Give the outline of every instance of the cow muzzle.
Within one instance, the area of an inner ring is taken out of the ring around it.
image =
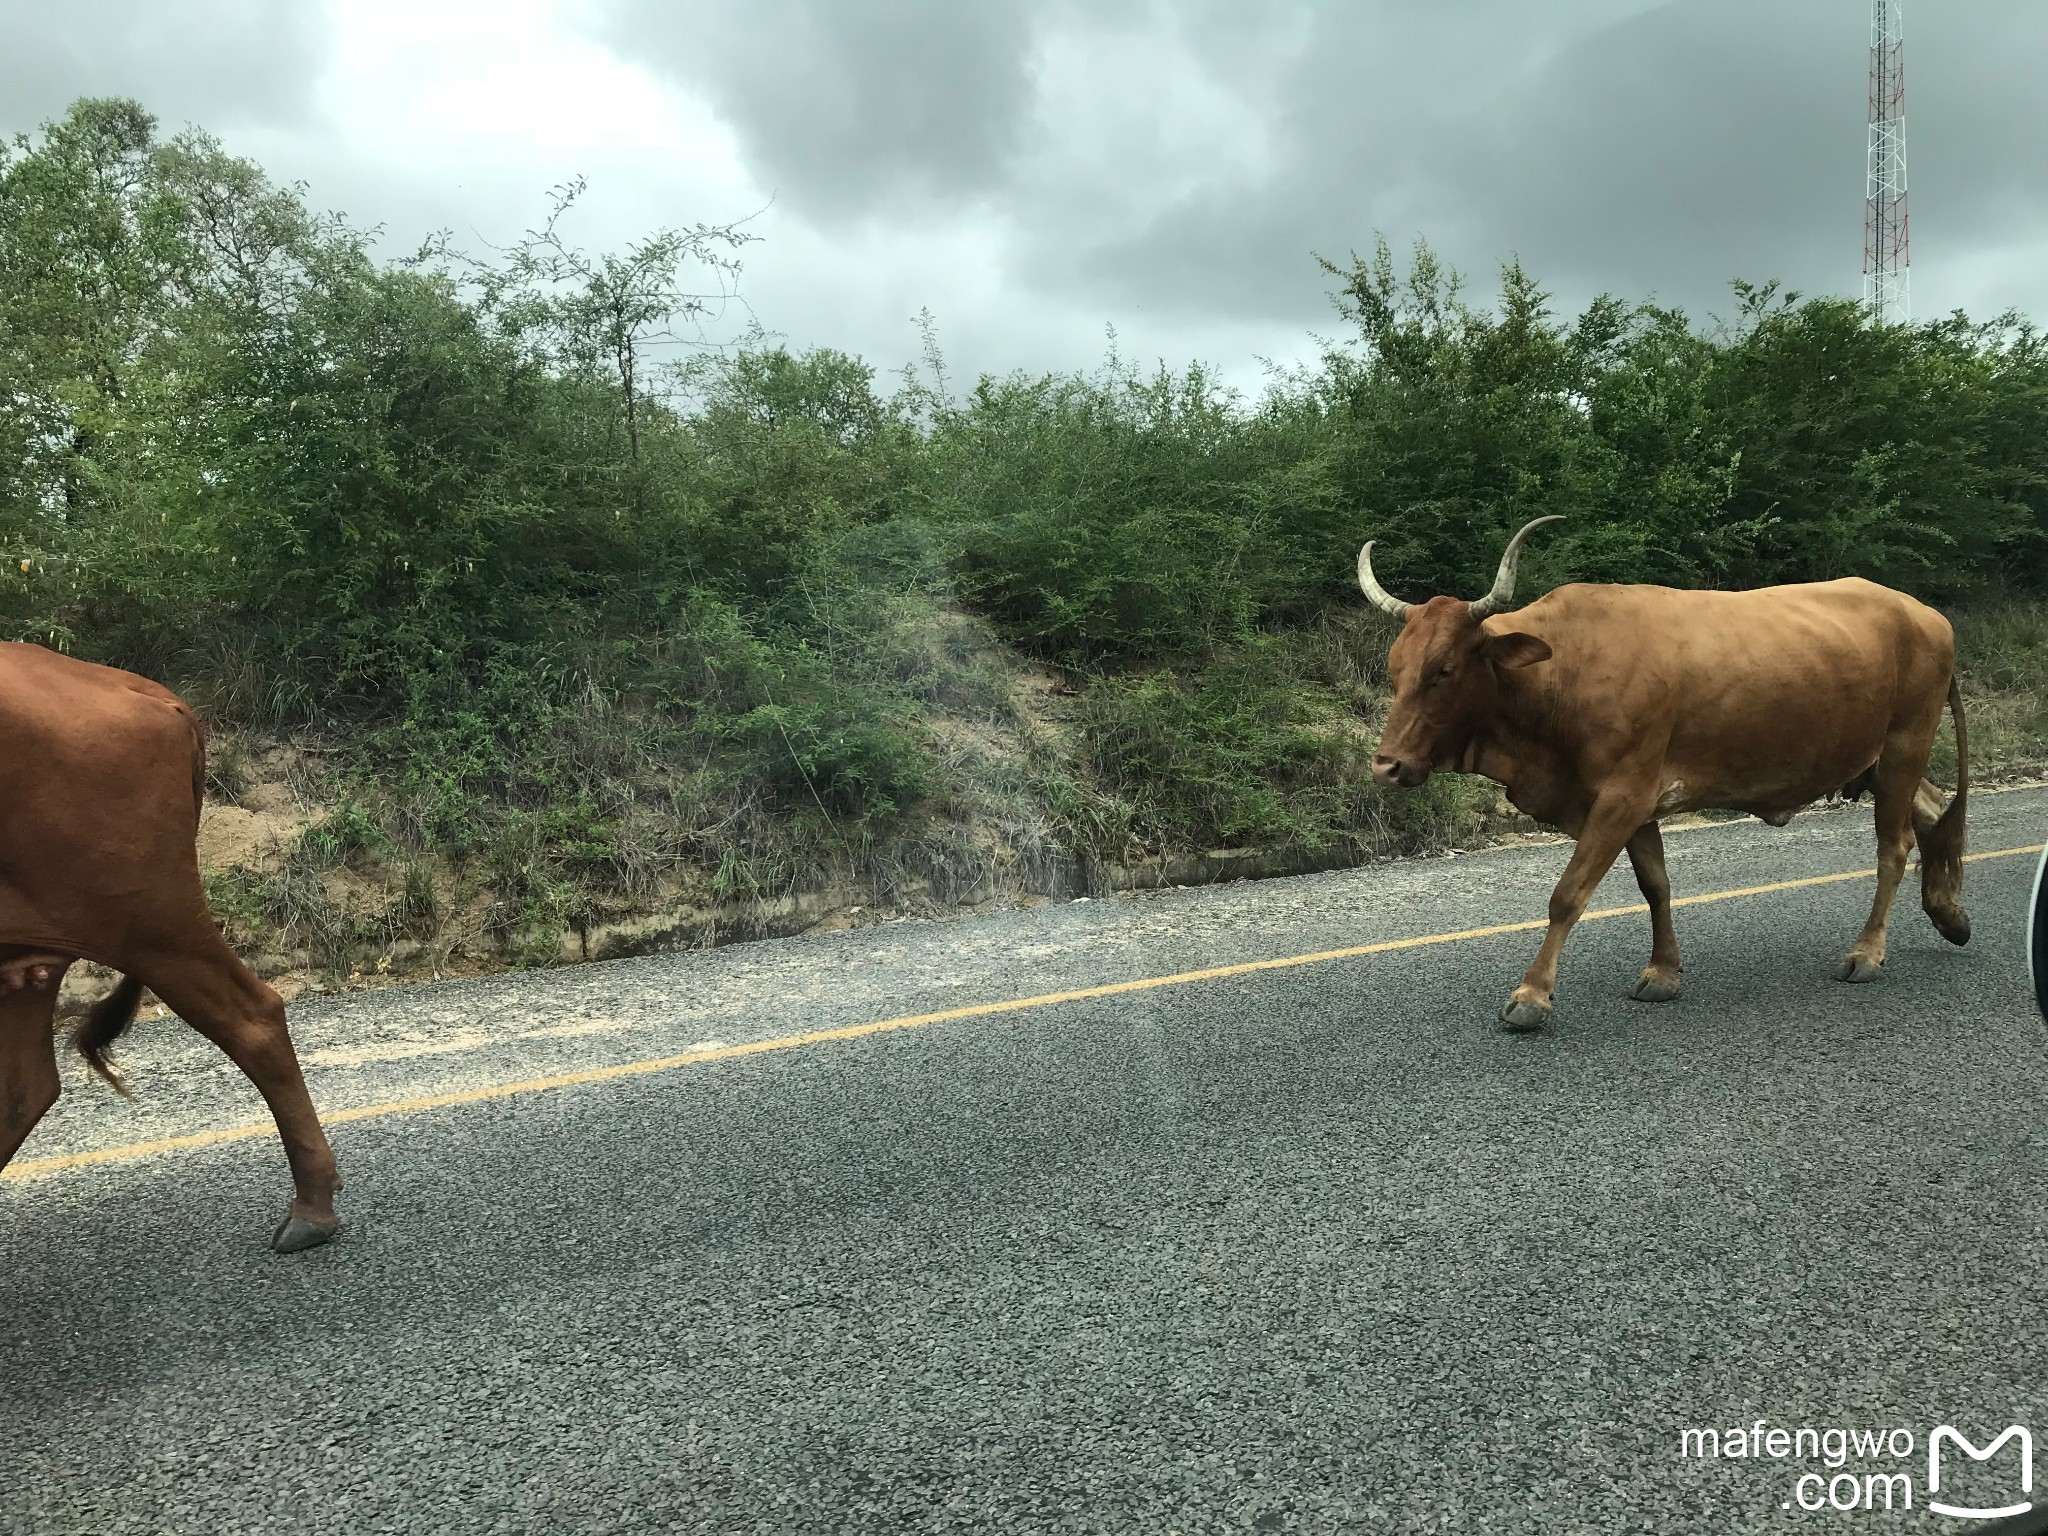
[[[1386,787],[1417,788],[1426,781],[1431,771],[1426,765],[1385,755],[1376,755],[1373,760],[1372,774],[1375,781]]]

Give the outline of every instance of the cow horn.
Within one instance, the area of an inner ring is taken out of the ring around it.
[[[1562,515],[1549,515],[1533,520],[1520,529],[1509,542],[1503,554],[1492,589],[1482,598],[1470,604],[1470,616],[1476,620],[1481,620],[1499,611],[1512,600],[1522,544],[1533,530],[1549,522],[1564,520]]]
[[[1372,541],[1368,541],[1360,551],[1357,566],[1359,583],[1364,594],[1376,608],[1397,620],[1405,620],[1413,605],[1395,599],[1379,584],[1374,574],[1371,562]]]

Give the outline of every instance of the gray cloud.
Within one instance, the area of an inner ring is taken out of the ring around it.
[[[173,131],[190,121],[218,129],[254,123],[296,122],[308,116],[310,89],[318,73],[322,16],[302,0],[177,0],[176,4],[137,5],[130,0],[0,0],[0,132],[27,132],[62,114],[73,99],[88,95],[137,97]]]
[[[1853,4],[1788,6],[1768,0],[1687,0],[1599,29],[1508,86],[1492,112],[1475,116],[1433,148],[1425,217],[1440,220],[1468,247],[1520,255],[1539,275],[1580,293],[1602,288],[1699,306],[1724,303],[1729,278],[1783,278],[1809,290],[1846,291],[1860,282],[1867,21]]]
[[[585,239],[617,243],[659,223],[736,218],[775,194],[748,255],[747,291],[762,319],[798,346],[836,345],[890,368],[916,351],[910,315],[929,304],[957,373],[1088,366],[1112,322],[1131,356],[1210,360],[1241,383],[1257,382],[1255,355],[1300,356],[1337,323],[1313,252],[1341,260],[1383,232],[1398,250],[1422,235],[1486,293],[1499,261],[1516,254],[1568,311],[1600,291],[1726,313],[1730,277],[1779,278],[1810,293],[1858,290],[1868,0],[861,0],[594,0],[541,22],[540,50],[576,31],[695,102],[677,121],[715,114],[740,160],[706,139],[702,158],[634,143],[629,118],[596,135],[538,133],[511,150],[452,115],[398,146],[376,129],[427,80],[489,81],[448,17],[408,38],[402,18],[376,26],[388,84],[356,52],[313,112],[328,33],[362,17],[287,0],[0,0],[0,129],[29,128],[82,92],[135,94],[172,125],[198,120],[284,178],[307,177],[312,201],[388,227],[394,250],[441,226],[504,241],[541,214],[543,187],[581,170],[593,185]],[[2031,78],[2048,50],[2048,7],[2030,0],[1916,0],[1907,30],[1916,312],[2048,307],[2048,97]],[[532,13],[503,18],[514,54]],[[505,90],[544,89],[546,62]]]
[[[1424,236],[1484,287],[1500,261],[1514,255],[1570,305],[1604,290],[1725,313],[1730,278],[1777,278],[1808,292],[1855,292],[1860,284],[1866,0],[1555,0],[1540,7],[1500,0],[1346,0],[1086,6],[975,6],[899,0],[880,10],[809,0],[720,5],[682,25],[652,0],[631,0],[612,34],[716,103],[759,176],[785,193],[791,214],[826,226],[859,215],[988,216],[1004,228],[1011,291],[1049,303],[1202,322],[1327,324],[1329,281],[1311,257],[1365,248],[1382,231],[1399,246]],[[1916,7],[1907,36],[1918,291],[1936,304],[1977,299],[1958,290],[1974,249],[2038,236],[2048,217],[2048,163],[2025,146],[2048,141],[2048,98],[2030,78],[2048,48],[2048,8],[2018,0]],[[1105,50],[1130,64],[1075,89],[1068,75]],[[1219,113],[1239,123],[1235,138],[1214,132]]]
[[[741,136],[759,176],[794,208],[813,217],[840,218],[928,197],[968,197],[1001,186],[1031,99],[1029,5],[1023,0],[873,0],[854,7],[839,0],[719,0],[683,11],[661,0],[622,0],[603,31],[616,52],[666,72],[710,100]]]
[[[1723,298],[1729,277],[1779,278],[1810,292],[1856,292],[1860,284],[1865,148],[1867,5],[1787,5],[1767,0],[1687,0],[1602,30],[1554,60],[1466,135],[1449,139],[1434,164],[1435,205],[1471,241],[1519,251],[1538,269],[1581,293],[1605,287],[1631,296],[1653,292],[1694,307]],[[2048,41],[2048,14],[2035,5],[1979,4],[1918,11],[1929,23],[1908,32],[1908,134],[1921,273],[1939,287],[1944,259],[1968,240],[1994,238],[2018,201],[2048,208],[2048,187],[2035,156],[2020,149],[2048,135],[2048,107],[2030,79]]]
[[[1545,6],[1546,37],[1508,8],[1469,5],[1436,12],[1319,11],[1294,66],[1260,104],[1285,131],[1285,160],[1264,183],[1177,201],[1115,238],[1047,246],[1033,273],[1058,290],[1117,303],[1145,301],[1191,315],[1218,308],[1314,323],[1329,283],[1308,258],[1311,249],[1339,258],[1383,231],[1399,246],[1422,235],[1482,282],[1510,255],[1574,302],[1603,290],[1725,312],[1730,278],[1780,278],[1809,292],[1855,292],[1860,284],[1867,15],[1861,0],[1787,6],[1776,0],[1687,0],[1651,7]],[[2037,233],[2048,212],[2048,163],[2025,147],[2048,140],[2048,99],[2030,79],[2048,48],[2048,8],[2013,1],[1951,6],[1908,33],[1908,131],[1920,292],[1943,293],[1942,266],[1974,245]]]

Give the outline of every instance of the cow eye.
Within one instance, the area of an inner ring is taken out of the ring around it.
[[[1439,681],[1449,679],[1452,675],[1455,669],[1454,664],[1447,663],[1438,670],[1436,676]]]

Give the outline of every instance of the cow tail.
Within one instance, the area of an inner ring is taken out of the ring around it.
[[[1961,906],[1969,769],[1965,710],[1958,682],[1952,677],[1947,696],[1956,736],[1956,790],[1949,804],[1920,840],[1924,905],[1943,935],[1958,943],[1966,942],[1970,926]]]
[[[143,989],[143,981],[133,976],[123,976],[115,990],[90,1008],[73,1035],[74,1046],[92,1069],[120,1094],[126,1097],[128,1090],[121,1075],[108,1059],[106,1053],[134,1022]]]
[[[203,816],[205,804],[207,776],[206,770],[207,750],[206,737],[203,725],[193,712],[181,706],[191,734],[193,750],[192,767],[192,781],[196,813]]]
[[[1965,711],[1958,681],[1952,677],[1948,692],[1948,701],[1955,728],[1957,773],[1955,794],[1951,802],[1930,831],[1930,836],[1945,858],[1960,859],[1964,845],[1966,806],[1969,782],[1969,767]]]

